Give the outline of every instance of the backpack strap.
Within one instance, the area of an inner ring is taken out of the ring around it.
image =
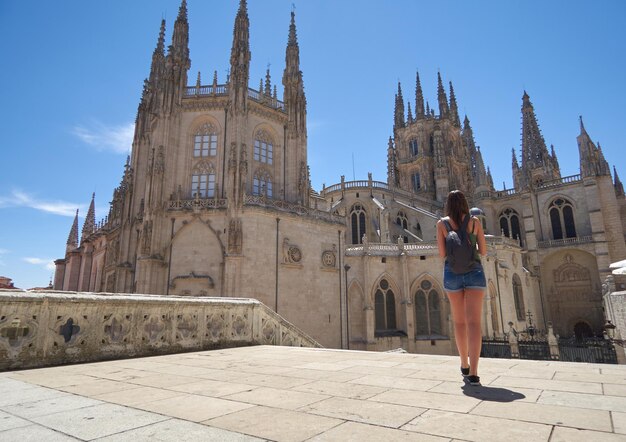
[[[450,223],[444,218],[441,219],[447,231],[448,232],[453,231],[453,229]]]

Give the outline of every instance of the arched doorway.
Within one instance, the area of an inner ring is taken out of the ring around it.
[[[574,326],[574,334],[577,341],[581,341],[587,338],[593,337],[593,332],[591,327],[588,323],[583,321],[578,321]]]

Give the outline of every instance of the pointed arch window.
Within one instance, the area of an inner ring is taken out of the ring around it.
[[[262,196],[268,198],[272,198],[273,192],[271,175],[266,171],[257,171],[254,176],[253,183],[252,194],[258,196]]]
[[[430,135],[429,140],[430,153],[433,154],[434,152],[434,139],[433,135]]]
[[[194,150],[193,157],[202,157],[217,156],[217,132],[213,125],[206,123],[197,130],[194,135]]]
[[[567,238],[572,238],[576,237],[576,231],[572,203],[563,198],[556,198],[551,204],[549,210],[550,219],[552,227],[552,235],[555,240]]]
[[[410,155],[413,156],[417,156],[418,154],[418,143],[417,139],[413,139],[409,141],[409,147]]]
[[[522,288],[522,284],[520,279],[518,275],[514,273],[512,281],[513,293],[517,319],[519,321],[525,321],[525,307]]]
[[[215,197],[216,176],[214,168],[212,164],[206,161],[202,161],[192,168],[191,185],[191,194],[192,198],[211,198]]]
[[[428,280],[423,280],[420,285],[414,296],[415,316],[416,338],[430,338],[434,336],[444,336],[442,325],[442,317],[441,298],[438,292],[433,286],[432,282]]]
[[[378,336],[382,336],[392,334],[397,331],[395,301],[395,295],[390,286],[389,282],[385,279],[381,279],[375,293],[375,334]]]
[[[523,240],[520,227],[519,214],[514,210],[510,208],[507,208],[500,213],[499,218],[500,229],[502,233],[502,235],[511,238],[518,240],[521,247],[523,247]]]
[[[352,207],[350,216],[351,220],[352,238],[352,244],[361,244],[363,236],[366,234],[366,213],[363,207],[359,204],[356,204]]]
[[[260,162],[269,164],[273,164],[273,141],[270,135],[264,130],[261,130],[256,133],[254,144],[254,160]]]
[[[420,175],[417,171],[411,175],[411,180],[413,191],[417,192],[421,190],[421,180]]]

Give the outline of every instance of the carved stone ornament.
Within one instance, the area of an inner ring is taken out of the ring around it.
[[[300,264],[302,259],[302,253],[299,247],[295,245],[289,243],[289,239],[284,237],[283,244],[283,255],[285,264]]]
[[[336,267],[336,256],[334,251],[327,251],[329,250],[322,252],[322,265],[325,267],[332,268]]]

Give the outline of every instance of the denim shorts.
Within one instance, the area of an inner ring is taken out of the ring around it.
[[[486,289],[486,280],[482,265],[478,264],[475,269],[463,274],[455,274],[449,267],[447,260],[444,265],[444,273],[443,277],[444,285],[444,289],[448,292],[459,292],[468,289]]]

